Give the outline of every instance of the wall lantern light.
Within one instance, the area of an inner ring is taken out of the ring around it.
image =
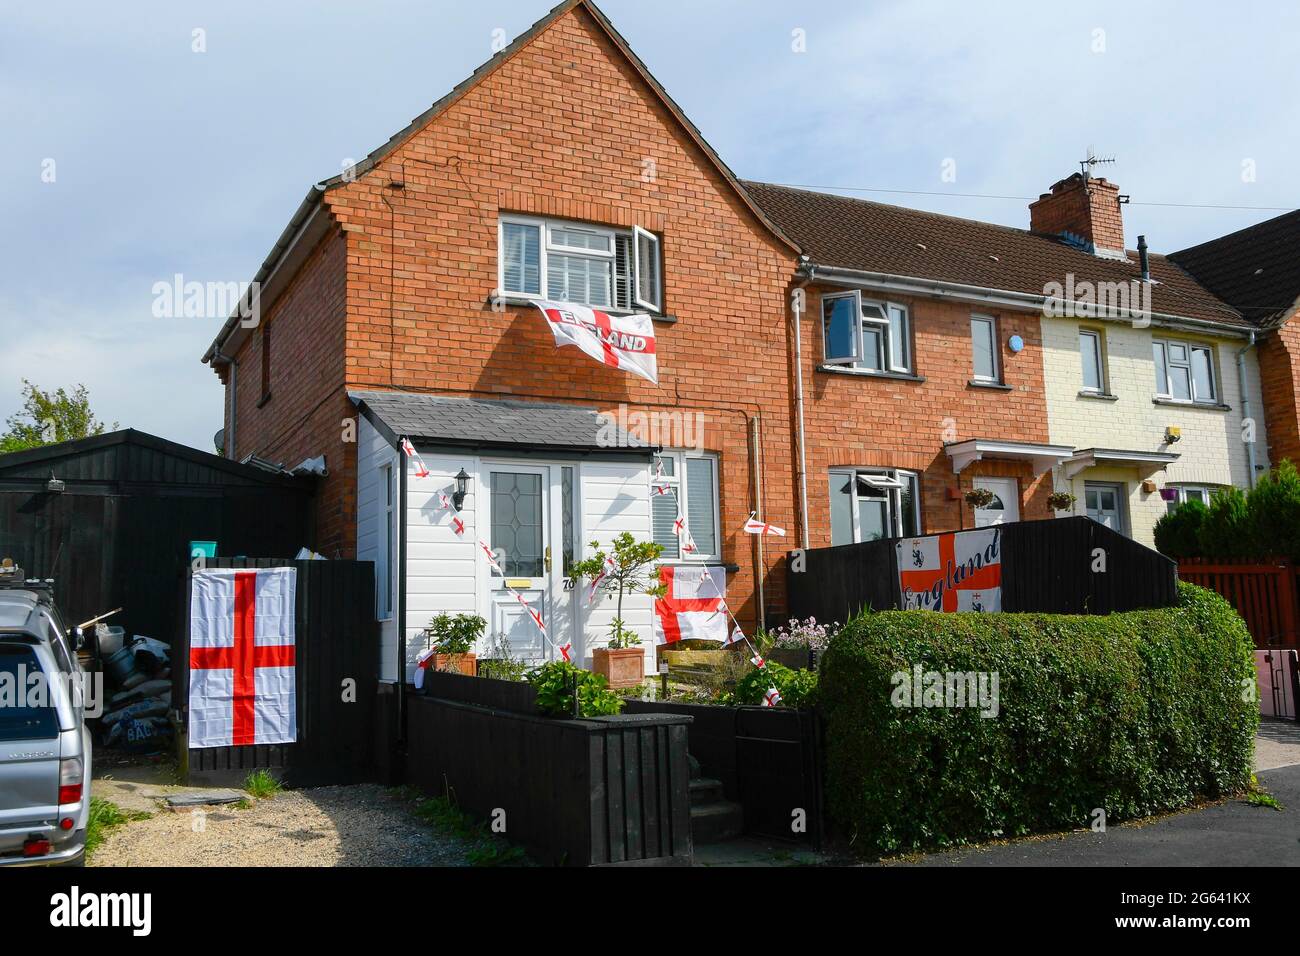
[[[456,485],[456,489],[452,496],[452,501],[455,508],[458,511],[462,510],[464,500],[467,493],[467,484],[470,477],[462,467],[455,477]]]

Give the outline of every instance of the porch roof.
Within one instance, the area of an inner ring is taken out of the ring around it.
[[[1071,455],[1074,450],[1072,446],[989,439],[970,439],[965,441],[947,444],[943,447],[951,459],[954,473],[960,473],[969,463],[987,458],[1031,461],[1035,475],[1041,474]]]
[[[649,458],[656,449],[617,426],[612,418],[604,418],[593,408],[574,405],[513,400],[496,400],[429,394],[369,390],[348,392],[368,420],[394,444],[403,436],[420,445],[605,454]]]
[[[1125,467],[1136,469],[1140,477],[1146,478],[1165,468],[1180,457],[1178,453],[1096,448],[1081,449],[1063,462],[1066,479],[1072,479],[1086,469],[1098,466]]]

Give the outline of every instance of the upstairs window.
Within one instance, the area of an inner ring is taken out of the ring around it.
[[[835,469],[830,472],[830,498],[832,545],[850,544],[887,538],[916,536],[921,532],[919,490],[919,476],[913,472],[894,469],[863,470],[859,469]]]
[[[988,316],[972,315],[971,320],[972,352],[973,356],[973,379],[978,382],[995,383],[1000,382],[998,365],[996,320]]]
[[[500,220],[499,288],[504,295],[531,297],[619,311],[662,311],[662,266],[660,238],[644,229],[620,230],[588,224],[512,216]]]
[[[906,306],[896,303],[863,299],[859,291],[822,295],[824,364],[843,366],[866,372],[911,374],[913,370],[909,315]]]
[[[1217,393],[1212,348],[1208,346],[1177,341],[1156,340],[1152,343],[1157,397],[1169,400],[1194,403],[1213,404],[1217,403]]]
[[[1082,391],[1100,394],[1106,392],[1101,332],[1095,330],[1081,329],[1079,333],[1080,350],[1082,369]]]

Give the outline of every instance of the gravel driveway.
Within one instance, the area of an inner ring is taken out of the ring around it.
[[[441,833],[415,817],[400,796],[374,784],[284,791],[271,798],[254,801],[246,810],[223,805],[204,809],[201,816],[203,827],[198,828],[194,811],[159,809],[153,817],[116,827],[92,856],[91,866],[465,866],[470,843],[454,835]]]

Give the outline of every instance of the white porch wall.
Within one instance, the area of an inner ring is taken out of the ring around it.
[[[1179,453],[1180,459],[1153,476],[1158,487],[1179,483],[1249,486],[1247,455],[1241,439],[1242,412],[1235,355],[1246,340],[1175,334],[1167,337],[1211,343],[1214,347],[1219,401],[1231,407],[1228,412],[1212,407],[1155,405],[1155,379],[1152,338],[1166,336],[1164,329],[1138,328],[1119,322],[1102,323],[1045,317],[1041,320],[1050,441],[1082,449],[1094,447]],[[1136,541],[1152,546],[1154,524],[1167,509],[1158,491],[1145,494],[1133,469],[1090,468],[1068,483],[1057,468],[1054,488],[1072,492],[1077,498],[1074,514],[1085,514],[1084,481],[1124,482],[1131,534]],[[1104,329],[1108,389],[1116,401],[1080,397],[1082,370],[1078,336],[1080,326]],[[1254,348],[1245,359],[1248,393],[1256,426],[1256,463],[1267,468],[1268,458],[1257,358]],[[1171,447],[1164,443],[1167,426],[1181,427],[1182,439]]]

